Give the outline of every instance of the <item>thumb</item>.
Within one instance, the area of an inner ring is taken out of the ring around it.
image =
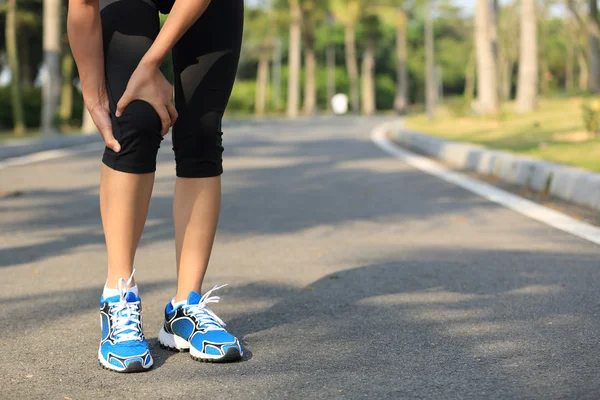
[[[124,111],[131,101],[130,97],[127,91],[126,91],[118,102],[117,105],[116,110],[116,114],[115,112],[116,117],[120,117]]]

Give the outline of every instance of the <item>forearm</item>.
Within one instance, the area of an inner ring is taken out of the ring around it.
[[[159,34],[150,48],[140,62],[159,66],[166,57],[171,49],[175,44],[191,26],[197,21],[208,6],[211,0],[176,0]]]
[[[88,108],[93,107],[95,102],[106,92],[104,69],[104,60],[102,36],[102,32],[98,0],[69,0],[69,7],[67,19],[67,28],[69,41],[74,58],[78,68],[82,91],[85,103]]]

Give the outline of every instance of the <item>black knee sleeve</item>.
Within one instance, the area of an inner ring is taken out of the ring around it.
[[[116,118],[113,113],[112,120],[113,135],[121,146],[121,151],[118,153],[107,147],[104,152],[103,161],[107,166],[118,171],[141,174],[154,172],[156,168],[156,156],[162,140],[160,118],[151,105],[146,102],[137,100],[129,104],[124,111],[121,117]]]

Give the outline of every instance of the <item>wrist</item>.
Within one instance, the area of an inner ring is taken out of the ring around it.
[[[161,57],[152,53],[148,52],[143,57],[140,61],[139,64],[140,65],[152,68],[159,68],[163,61],[163,57]]]
[[[107,93],[105,89],[97,89],[93,90],[82,90],[83,99],[85,107],[89,110],[93,109],[93,108],[107,100]]]

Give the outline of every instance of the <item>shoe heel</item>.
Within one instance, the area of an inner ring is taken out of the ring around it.
[[[161,346],[166,349],[174,351],[184,351],[189,350],[190,344],[184,339],[176,335],[168,333],[164,330],[164,327],[161,327],[158,335],[158,339]]]

